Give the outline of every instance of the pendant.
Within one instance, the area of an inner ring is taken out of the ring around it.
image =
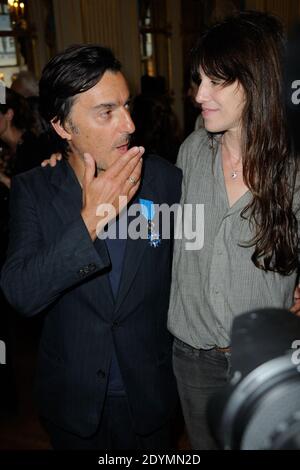
[[[153,231],[155,230],[155,226],[153,222],[150,219],[148,222],[148,238],[150,246],[155,248],[160,246],[161,242],[161,240],[160,236],[157,232]]]
[[[231,177],[232,179],[236,179],[238,175],[236,171],[232,171],[231,173]]]

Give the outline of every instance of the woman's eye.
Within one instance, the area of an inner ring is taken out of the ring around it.
[[[212,86],[213,85],[215,86],[222,85],[224,84],[224,80],[216,79],[211,79]]]
[[[110,116],[111,112],[111,110],[107,110],[109,111],[102,112],[100,115],[101,118],[108,118]]]

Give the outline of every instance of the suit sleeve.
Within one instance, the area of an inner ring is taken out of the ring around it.
[[[68,289],[78,284],[90,276],[102,270],[110,264],[109,256],[104,242],[100,242],[99,252],[95,248],[80,214],[70,223],[58,227],[56,236],[51,243],[46,244],[42,231],[41,222],[35,200],[27,185],[27,181],[20,176],[13,180],[10,197],[10,238],[7,258],[1,273],[1,286],[8,300],[15,309],[28,316],[34,315],[43,310]]]

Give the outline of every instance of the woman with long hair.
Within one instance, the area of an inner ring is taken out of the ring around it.
[[[177,164],[183,171],[182,204],[204,204],[204,244],[201,250],[186,251],[186,240],[176,240],[173,265],[173,281],[169,313],[169,328],[175,337],[174,348],[174,368],[184,415],[191,444],[193,449],[215,449],[216,445],[206,424],[206,408],[209,398],[227,383],[230,373],[230,332],[234,317],[243,312],[266,307],[290,308],[293,302],[293,293],[296,285],[298,261],[298,232],[297,211],[300,199],[297,189],[297,160],[290,145],[285,116],[283,71],[284,41],[281,24],[277,19],[267,14],[255,12],[242,12],[211,27],[200,39],[193,52],[193,78],[199,85],[196,101],[201,105],[205,129],[192,133],[181,147]]]

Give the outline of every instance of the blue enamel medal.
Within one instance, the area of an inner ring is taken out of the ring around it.
[[[140,199],[139,202],[141,206],[141,210],[142,214],[148,222],[148,239],[150,246],[154,247],[155,248],[160,246],[161,242],[161,238],[158,232],[156,232],[154,220],[155,214],[155,207],[153,201],[152,201],[145,199]]]

